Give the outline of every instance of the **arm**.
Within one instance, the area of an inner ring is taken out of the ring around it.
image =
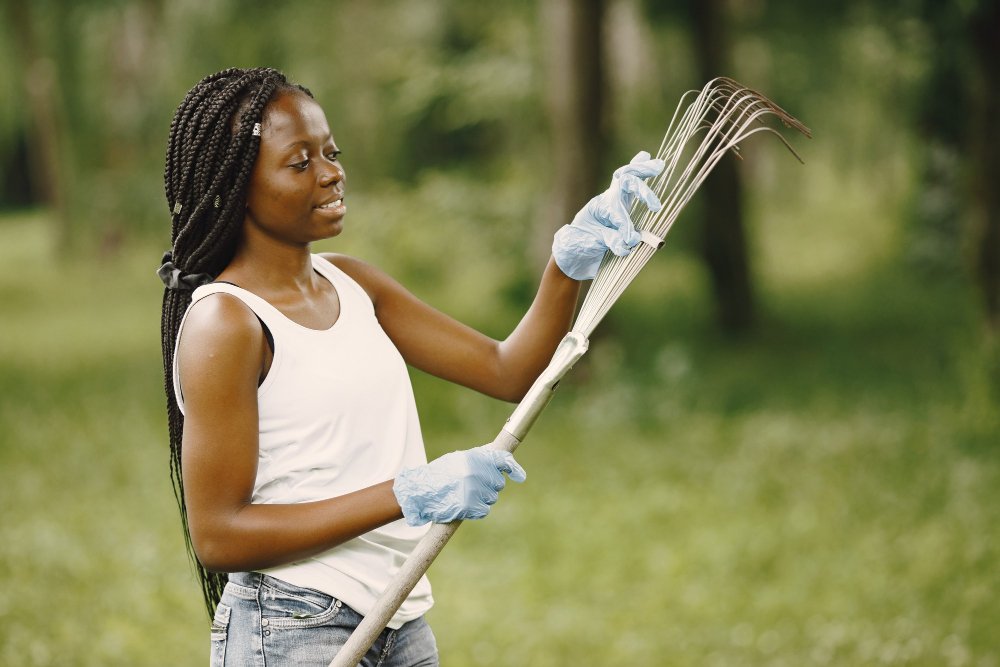
[[[619,256],[628,254],[642,238],[631,222],[629,212],[634,202],[639,200],[652,211],[660,210],[661,203],[644,180],[660,173],[665,163],[641,151],[631,162],[615,171],[608,189],[595,197],[555,237],[553,246],[554,258],[549,261],[532,305],[512,333],[504,341],[496,341],[456,321],[424,303],[382,272],[358,260],[340,255],[324,256],[360,283],[372,299],[379,322],[409,364],[434,375],[507,401],[520,401],[550,360],[554,351],[570,327],[579,294],[579,280],[594,278],[604,254],[609,250]]]
[[[379,322],[409,364],[433,375],[471,388],[493,397],[511,401],[519,401],[550,360],[557,345],[569,329],[579,294],[579,282],[567,277],[550,258],[533,303],[511,334],[504,341],[497,341],[459,322],[424,303],[383,272],[359,260],[341,255],[324,256],[357,281],[371,296]]]
[[[243,571],[276,566],[314,555],[403,516],[392,490],[392,480],[342,496],[315,502],[285,505],[251,503],[258,458],[257,384],[262,371],[266,344],[258,320],[246,306],[226,294],[202,300],[191,309],[182,332],[178,354],[186,411],[182,449],[182,471],[186,506],[192,542],[199,559],[206,568],[219,571]]]
[[[226,294],[196,304],[188,315],[180,340],[178,359],[186,410],[182,448],[182,474],[191,541],[200,562],[208,569],[219,571],[257,570],[300,560],[324,551],[378,527],[404,517],[412,525],[485,517],[504,485],[504,471],[516,481],[524,480],[524,472],[509,453],[478,448],[449,454],[425,465],[401,471],[399,477],[345,495],[314,502],[290,504],[255,504],[251,502],[259,454],[257,398],[257,384],[265,365],[266,344],[260,325],[248,307]]]

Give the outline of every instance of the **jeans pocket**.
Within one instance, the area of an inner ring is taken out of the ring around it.
[[[268,586],[266,583],[262,588],[262,595],[260,599],[262,619],[266,619],[268,625],[273,628],[301,628],[314,627],[328,623],[337,615],[343,605],[340,601],[327,595],[308,589],[287,590],[287,585],[280,588]]]
[[[217,606],[211,627],[211,656],[210,663],[211,667],[222,667],[225,663],[226,650],[231,612],[231,607],[221,602]]]

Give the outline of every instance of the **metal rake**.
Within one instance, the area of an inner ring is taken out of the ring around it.
[[[722,156],[731,151],[739,157],[739,142],[760,131],[776,135],[801,163],[801,158],[779,132],[763,124],[767,117],[777,117],[784,125],[811,137],[809,129],[762,94],[724,76],[709,81],[700,91],[690,90],[682,96],[656,156],[665,162],[664,171],[648,183],[664,205],[655,214],[637,200],[629,213],[643,241],[625,257],[606,255],[571,330],[557,347],[550,362],[515,409],[490,446],[512,452],[517,448],[551,398],[558,383],[588,349],[590,335],[646,263],[659,248],[681,211]],[[330,665],[334,667],[353,667],[357,665],[418,581],[461,524],[458,520],[448,524],[433,524]]]

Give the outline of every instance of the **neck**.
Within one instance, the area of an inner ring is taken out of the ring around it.
[[[293,245],[279,242],[245,227],[243,235],[238,245],[233,259],[221,275],[219,279],[228,280],[253,291],[268,292],[290,289],[302,291],[311,287],[314,275],[309,244]]]

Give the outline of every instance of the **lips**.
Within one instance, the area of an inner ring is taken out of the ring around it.
[[[321,209],[332,209],[342,205],[343,201],[342,197],[341,197],[316,207],[316,208]]]

